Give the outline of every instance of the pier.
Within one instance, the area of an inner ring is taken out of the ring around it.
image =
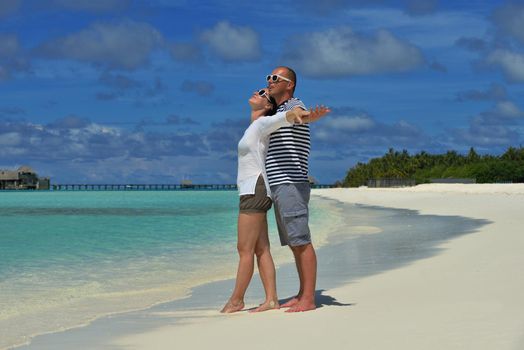
[[[195,190],[236,190],[238,186],[229,184],[213,184],[209,185],[201,184],[55,184],[51,186],[53,191],[172,191]]]
[[[208,191],[217,190],[221,191],[228,190],[237,190],[237,184],[53,184],[51,186],[51,190],[56,191],[180,191],[197,190]],[[335,186],[331,185],[322,185],[317,184],[310,186],[313,188],[331,188]]]

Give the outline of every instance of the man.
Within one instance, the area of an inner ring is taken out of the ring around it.
[[[281,244],[288,245],[293,252],[300,282],[300,288],[298,294],[281,307],[289,307],[288,312],[298,312],[316,309],[315,298],[315,291],[317,267],[316,253],[312,245],[308,223],[308,206],[310,194],[310,187],[308,177],[308,159],[310,151],[310,130],[308,124],[297,125],[283,127],[271,134],[266,160],[266,170],[273,198],[277,223]],[[267,77],[269,94],[276,100],[278,107],[277,111],[285,111],[298,107],[306,109],[305,105],[298,99],[293,96],[296,85],[296,73],[290,68],[282,66],[274,69],[271,74]]]

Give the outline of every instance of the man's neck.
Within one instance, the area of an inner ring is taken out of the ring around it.
[[[277,104],[277,106],[279,106],[291,98],[293,98],[293,94],[287,93],[278,98],[275,98],[275,100]]]

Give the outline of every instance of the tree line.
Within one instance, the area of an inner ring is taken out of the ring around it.
[[[499,156],[487,155],[479,155],[472,147],[467,155],[462,155],[455,151],[449,151],[444,154],[431,155],[424,151],[410,156],[407,150],[396,151],[392,148],[382,157],[372,159],[367,163],[360,162],[351,168],[342,182],[337,184],[347,187],[355,187],[366,185],[368,180],[373,179],[414,179],[417,184],[430,182],[430,179],[455,178],[462,178],[475,179],[477,183],[524,182],[524,147],[509,147],[505,153]]]

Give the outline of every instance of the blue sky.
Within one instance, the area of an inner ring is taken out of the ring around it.
[[[384,154],[390,148],[442,153],[453,149],[465,154],[471,146],[481,153],[499,154],[509,147],[524,144],[524,2],[498,1],[379,0],[269,1],[264,2],[164,0],[1,0],[0,5],[0,169],[29,165],[55,183],[178,183],[185,178],[197,183],[234,183],[236,179],[236,145],[249,121],[248,99],[253,90],[265,86],[265,76],[277,65],[290,65],[298,74],[296,95],[309,106],[322,103],[332,107],[334,113],[312,126],[311,175],[323,184],[342,179],[353,164]]]

